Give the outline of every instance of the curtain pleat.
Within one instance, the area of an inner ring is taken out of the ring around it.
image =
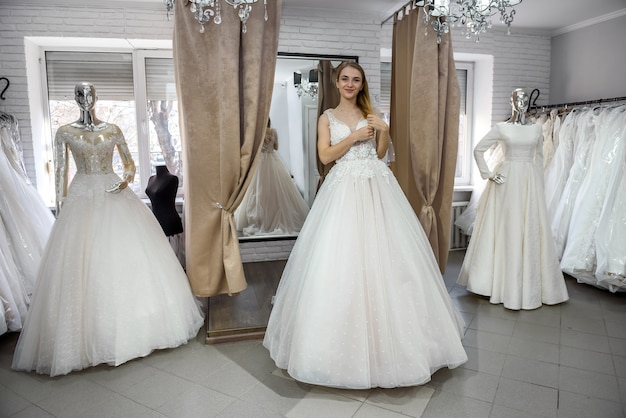
[[[176,2],[173,45],[184,167],[186,269],[194,294],[207,297],[225,293],[234,294],[243,291],[246,286],[233,212],[241,200],[250,181],[255,158],[263,139],[269,113],[277,53],[281,5],[281,0],[272,1],[267,5],[268,21],[264,21],[264,8],[262,3],[255,3],[247,23],[247,33],[243,34],[237,13],[230,8],[222,9],[222,23],[217,25],[212,21],[206,24],[204,33],[199,32],[200,26],[189,9],[188,1],[180,0]]]
[[[392,54],[392,82],[391,133],[397,158],[392,168],[421,223],[428,238],[442,273],[445,271],[449,248],[450,221],[458,145],[458,133],[460,94],[454,61],[450,34],[443,35],[440,44],[430,26],[425,27],[422,7],[408,11],[401,19],[396,18],[394,24]],[[428,35],[424,35],[425,30],[429,31]]]

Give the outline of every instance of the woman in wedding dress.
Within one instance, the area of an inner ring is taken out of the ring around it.
[[[490,302],[513,310],[538,308],[543,304],[557,304],[568,300],[568,293],[556,254],[555,244],[550,232],[543,187],[542,130],[539,124],[526,124],[524,115],[528,105],[528,96],[519,88],[512,93],[512,115],[509,121],[499,123],[475,146],[474,155],[482,177],[490,180],[478,203],[477,216],[474,229],[457,282],[467,287],[468,291],[489,297]],[[499,144],[503,146],[505,160],[491,172],[484,158],[485,152]]]
[[[419,385],[428,382],[435,371],[443,367],[455,368],[468,360],[461,341],[464,331],[464,323],[449,296],[427,238],[413,210],[392,173],[381,159],[385,155],[389,141],[387,124],[373,114],[364,72],[358,64],[345,62],[336,69],[336,83],[341,95],[339,106],[324,112],[318,122],[318,154],[323,163],[336,162],[321,187],[289,258],[278,287],[263,344],[278,367],[286,370],[295,380],[323,386],[358,389]]]
[[[52,376],[65,374],[102,363],[116,366],[134,358],[146,356],[155,349],[176,347],[195,337],[203,322],[203,316],[185,274],[159,224],[152,213],[127,186],[134,178],[135,166],[119,126],[97,120],[94,111],[96,98],[94,85],[80,82],[75,88],[75,97],[81,111],[80,119],[59,129],[55,137],[57,200],[62,207],[52,230],[42,261],[30,309],[14,354],[12,367],[17,370],[34,371]],[[71,151],[78,170],[67,192],[67,155]],[[116,147],[124,165],[123,180],[112,170],[112,158]]]
[[[37,278],[37,272],[46,243],[54,222],[54,218],[51,211],[46,205],[26,174],[19,147],[19,133],[16,118],[0,111],[0,268],[0,310],[4,319],[4,326],[0,326],[0,330],[19,331],[22,327],[30,300]]]
[[[241,203],[234,213],[237,230],[242,232],[244,236],[287,234],[298,234],[309,212],[309,208],[293,181],[288,171],[277,152],[278,146],[277,133],[268,119],[268,125],[256,169],[251,182]]]

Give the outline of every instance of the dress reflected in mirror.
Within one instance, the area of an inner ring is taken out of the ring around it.
[[[289,172],[277,152],[278,146],[278,140],[276,130],[271,127],[271,121],[269,121],[261,151],[258,156],[259,160],[254,175],[241,203],[234,213],[237,230],[242,232],[243,236],[276,235],[293,235],[299,232],[309,212],[309,207],[296,186]]]

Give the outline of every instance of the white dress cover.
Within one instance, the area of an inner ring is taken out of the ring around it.
[[[0,195],[0,323],[0,334],[7,331],[19,331],[22,327],[37,279],[37,271],[46,243],[54,222],[52,213],[26,175],[15,139],[17,132],[16,120],[7,118],[8,114],[0,114]]]
[[[279,368],[286,369],[295,380],[323,386],[359,389],[418,385],[428,382],[435,371],[443,367],[455,368],[468,360],[461,341],[464,331],[464,323],[449,297],[438,266],[422,227],[393,174],[377,156],[374,139],[354,145],[336,162],[319,191],[286,265],[277,292],[263,343]],[[328,109],[332,145],[350,135],[350,128],[332,115]],[[356,128],[364,126],[368,122],[363,118]]]
[[[112,169],[112,158],[115,146],[121,154],[130,155],[122,134],[115,124],[93,135],[66,125],[56,133],[57,164],[64,164],[66,156],[62,151],[67,143],[78,168],[53,228],[40,267],[38,282],[27,319],[18,341],[12,364],[13,369],[38,372],[55,376],[103,363],[116,366],[134,358],[146,356],[155,349],[176,347],[195,337],[203,322],[203,316],[184,272],[159,224],[151,212],[129,187],[113,194],[105,191],[121,179]]]
[[[505,184],[489,182],[479,201],[475,225],[457,283],[467,287],[468,291],[490,297],[490,303],[502,304],[509,309],[535,309],[544,304],[557,304],[568,300],[568,294],[556,254],[554,241],[551,235],[543,188],[542,137],[541,126],[537,124],[517,125],[504,122],[497,124],[479,143],[473,152],[482,177],[488,179],[492,174],[484,158],[484,153],[497,144],[503,145],[504,161],[493,170],[505,176]]]
[[[277,140],[276,131],[269,128],[259,156],[259,160],[252,180],[241,203],[234,213],[237,230],[242,231],[244,236],[298,234],[309,212],[309,208],[292,179],[288,171],[274,147]]]

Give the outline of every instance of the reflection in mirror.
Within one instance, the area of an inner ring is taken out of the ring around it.
[[[318,169],[316,147],[318,109],[318,94],[324,87],[322,83],[323,78],[318,76],[318,69],[322,60],[330,60],[333,67],[337,66],[342,60],[356,60],[356,57],[285,54],[278,53],[270,114],[270,121],[252,180],[242,202],[235,212],[235,220],[240,240],[257,239],[272,239],[297,236],[315,196],[320,176]]]

